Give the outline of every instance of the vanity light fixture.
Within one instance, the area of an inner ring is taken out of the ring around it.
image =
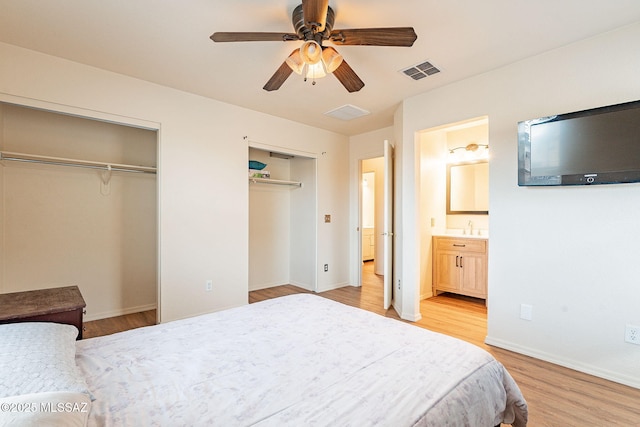
[[[488,158],[488,154],[489,144],[484,144],[470,143],[467,145],[449,149],[450,161],[472,161],[486,159]]]
[[[475,152],[481,147],[482,147],[488,150],[489,146],[487,144],[483,144],[471,143],[466,146],[457,147],[449,150],[450,153],[453,154],[458,150],[462,150],[463,149],[467,151],[474,152]]]

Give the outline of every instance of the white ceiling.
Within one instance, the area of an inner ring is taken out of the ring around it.
[[[299,42],[264,42],[214,43],[208,38],[214,31],[261,31],[292,32],[291,13],[299,0],[0,0],[0,41],[64,58],[348,135],[361,133],[391,125],[394,111],[402,99],[625,25],[640,21],[640,0],[331,0],[330,5],[336,12],[335,29],[404,26],[413,26],[418,36],[413,47],[338,46],[338,50],[366,84],[361,91],[350,95],[332,75],[318,80],[315,86],[293,73],[278,91],[266,92],[261,88]],[[406,77],[398,71],[428,59],[443,72],[416,82]],[[347,103],[371,111],[370,115],[349,121],[326,117],[323,113]],[[602,66],[594,57],[594,66]]]

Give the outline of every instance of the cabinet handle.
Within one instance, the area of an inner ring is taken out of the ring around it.
[[[456,257],[456,267],[459,267],[459,258],[461,257],[457,256]]]
[[[455,244],[454,242],[453,246],[456,247],[466,247],[466,244]]]
[[[460,268],[463,268],[463,264],[462,262],[463,258],[464,257],[460,256]]]

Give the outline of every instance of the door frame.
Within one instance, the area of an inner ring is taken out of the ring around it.
[[[363,171],[363,161],[383,157],[383,152],[374,152],[376,153],[365,154],[355,159],[356,165],[355,169],[357,174],[354,178],[354,184],[356,188],[355,195],[357,197],[356,202],[356,209],[354,233],[355,239],[354,252],[351,253],[354,257],[354,261],[351,268],[355,268],[355,274],[352,279],[353,285],[358,287],[362,286],[362,214],[363,210],[362,203],[362,188],[361,183]]]
[[[383,238],[383,272],[384,276],[383,285],[383,307],[386,311],[393,304],[394,296],[393,288],[394,266],[394,211],[395,200],[394,195],[394,157],[395,149],[394,144],[384,139],[384,179],[383,202],[383,228],[382,232]]]
[[[162,128],[160,122],[151,121],[128,116],[116,115],[106,112],[52,102],[34,98],[26,98],[22,96],[0,92],[0,103],[12,104],[17,106],[37,109],[58,114],[63,114],[89,120],[108,122],[117,125],[143,129],[156,132],[156,182],[155,186],[156,198],[155,218],[156,222],[156,282],[155,286],[156,292],[156,324],[162,323],[162,310],[161,253],[161,212],[160,208],[161,196],[160,186],[162,177],[160,157],[161,153]],[[0,244],[0,255],[5,248]]]
[[[380,138],[380,144],[373,150],[354,154],[351,160],[351,184],[352,188],[351,211],[351,222],[352,226],[351,239],[351,282],[353,286],[362,286],[362,190],[361,183],[363,168],[362,164],[364,160],[379,158],[384,158],[384,141],[390,138]],[[384,231],[380,228],[375,231],[380,234]],[[385,177],[388,172],[385,167]],[[396,260],[392,259],[392,266]],[[393,274],[391,278],[393,282]]]

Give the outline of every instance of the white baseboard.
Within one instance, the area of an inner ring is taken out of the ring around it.
[[[279,286],[287,285],[291,285],[299,287],[313,292],[313,288],[308,284],[294,281],[290,281],[286,283],[271,283],[256,285],[249,288],[249,291],[254,291]],[[340,288],[347,286],[352,286],[347,282],[334,284],[324,287],[318,289],[317,292],[322,292]]]
[[[348,286],[353,286],[348,282],[344,282],[342,283],[338,283],[325,286],[321,288],[319,287],[317,291],[318,293],[332,290],[337,289]]]
[[[571,369],[591,375],[635,388],[640,389],[640,379],[636,376],[626,375],[600,368],[571,359],[564,358],[550,353],[543,352],[516,344],[503,340],[488,336],[484,339],[486,344],[504,349],[528,356]]]
[[[157,309],[157,304],[153,303],[154,304],[150,304],[127,308],[106,311],[94,314],[85,315],[83,319],[84,322],[103,319],[107,318],[120,316],[135,313]]]
[[[400,314],[401,319],[413,322],[415,322],[419,321],[422,317],[421,313],[419,312],[416,313],[412,312],[402,312],[404,313]]]
[[[289,284],[288,282],[284,283],[283,283],[277,282],[279,283],[270,283],[260,284],[252,286],[249,287],[249,292],[259,290],[266,289],[278,286],[281,286]]]
[[[291,281],[290,284],[297,287],[310,291],[313,291],[313,287],[311,285],[304,283],[293,281]]]

